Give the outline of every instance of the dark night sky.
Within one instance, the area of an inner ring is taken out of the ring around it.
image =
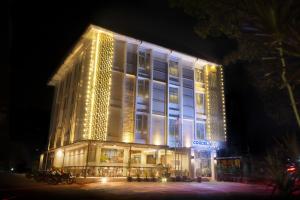
[[[11,5],[9,26],[11,43],[9,47],[10,59],[10,132],[11,140],[25,143],[31,151],[36,148],[44,148],[47,142],[53,89],[47,85],[47,81],[70,49],[91,22],[107,29],[193,55],[213,60],[218,60],[232,48],[232,43],[224,39],[214,39],[202,40],[192,31],[195,21],[180,10],[170,8],[167,2],[161,1],[153,1],[118,3],[114,1],[108,1],[104,3],[72,3],[68,5],[62,5],[51,1],[38,3],[31,3],[27,2],[19,3],[12,1]],[[238,151],[245,151],[248,144],[251,152],[259,152],[263,150],[269,140],[270,136],[282,130],[266,114],[257,95],[256,89],[249,84],[249,78],[241,64],[225,67],[226,104],[229,130],[229,142],[236,145]]]

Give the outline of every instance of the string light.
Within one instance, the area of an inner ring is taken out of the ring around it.
[[[205,84],[206,96],[207,118],[207,127],[208,139],[211,140],[211,118],[210,103],[209,82],[209,67],[211,66],[207,65],[205,67]]]
[[[92,30],[92,39],[90,55],[90,63],[88,71],[87,89],[86,93],[84,125],[84,129],[83,139],[106,140],[108,123],[109,111],[110,97],[111,81],[112,71],[113,49],[113,35],[102,31]]]
[[[224,67],[220,66],[220,75],[221,89],[222,105],[222,111],[223,121],[224,137],[225,141],[227,140],[227,136],[226,123],[226,119],[225,104],[224,88],[223,72],[223,68]]]

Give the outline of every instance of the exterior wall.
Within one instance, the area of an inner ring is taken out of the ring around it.
[[[167,162],[175,168],[190,171],[190,159],[187,154],[178,153],[179,148],[192,148],[197,150],[199,141],[209,145],[205,147],[210,153],[212,148],[217,149],[209,142],[224,142],[226,138],[226,129],[222,67],[202,60],[147,43],[113,33],[97,27],[90,27],[80,40],[62,66],[51,80],[51,84],[55,86],[55,92],[49,138],[49,150],[54,150],[61,147],[86,140],[145,144],[167,146],[175,149],[170,153],[166,155]],[[72,167],[72,165],[83,166],[86,159],[86,165],[101,166],[101,147],[97,144],[89,149],[88,145],[81,149],[65,149],[64,154],[65,159],[58,158],[54,152],[53,166],[59,166]],[[130,157],[130,152],[127,146],[123,151],[123,156],[125,160]],[[139,167],[143,166],[146,154],[142,155]],[[74,155],[78,155],[77,161],[73,160]],[[91,156],[88,152],[95,152],[95,156]],[[128,160],[121,165],[128,165]],[[180,159],[180,166],[177,166]]]

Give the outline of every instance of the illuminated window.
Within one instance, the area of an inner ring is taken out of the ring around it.
[[[205,139],[205,122],[197,122],[196,125],[196,138],[197,140],[201,140]]]
[[[178,88],[176,88],[170,87],[169,90],[169,102],[172,103],[177,104],[179,103],[178,96]]]
[[[217,76],[215,72],[211,72],[210,75],[210,81],[209,79],[210,83],[210,86],[214,88],[217,86]]]
[[[178,62],[172,61],[170,61],[169,64],[169,74],[176,77],[179,77]]]
[[[198,82],[204,82],[204,75],[203,70],[199,69],[195,69],[195,81]]]
[[[146,158],[146,164],[156,164],[156,159],[155,155],[151,154],[152,155],[147,155]]]
[[[141,151],[135,150],[131,150],[131,164],[141,164]]]
[[[147,80],[139,79],[138,82],[138,95],[139,97],[148,98],[149,88],[149,81]]]
[[[170,119],[169,122],[169,145],[172,146],[180,146],[181,144],[181,140],[179,132],[179,120],[178,118],[176,119]]]
[[[150,54],[144,51],[139,51],[138,56],[138,75],[142,77],[146,77],[149,78],[150,74]]]
[[[150,54],[145,52],[146,51],[139,51],[139,66],[140,68],[149,69],[150,64],[150,60],[149,57],[150,59]]]
[[[103,164],[103,162],[106,163],[123,163],[124,151],[125,150],[120,149],[116,149],[102,148],[101,151],[101,157],[100,159]]]
[[[145,52],[141,52],[140,50],[139,55],[139,67],[144,68],[146,68],[146,56]]]
[[[196,104],[197,112],[198,112],[202,114],[206,113],[205,112],[205,94],[203,93],[196,93]]]
[[[147,115],[142,115],[138,114],[137,116],[136,114],[136,130],[139,134],[140,133],[144,135],[147,134],[148,130],[148,124]]]

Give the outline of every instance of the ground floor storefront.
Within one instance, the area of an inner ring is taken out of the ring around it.
[[[215,179],[215,168],[214,164],[215,150],[195,147],[187,148],[170,148],[166,146],[129,143],[113,142],[83,141],[71,145],[67,145],[63,147],[50,150],[41,155],[39,170],[48,170],[52,168],[58,168],[71,173],[78,177],[126,177],[130,176],[135,177],[167,177],[184,176],[193,178],[198,177],[207,177],[211,179]]]

